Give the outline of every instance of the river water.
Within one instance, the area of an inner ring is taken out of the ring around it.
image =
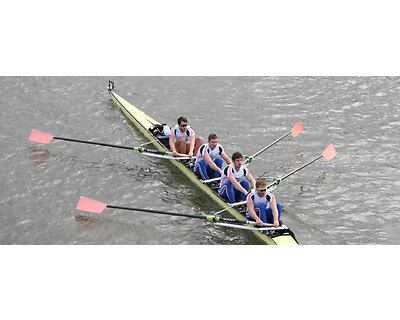
[[[285,133],[299,120],[304,121],[305,133],[294,140],[289,137],[252,161],[250,168],[255,176],[278,177],[318,156],[328,143],[334,143],[338,153],[336,158],[328,162],[322,159],[283,181],[274,193],[284,205],[284,223],[292,228],[301,244],[400,244],[400,226],[398,216],[400,208],[399,114],[400,100],[400,78],[396,77],[0,77],[1,146],[0,163],[0,244],[256,244],[257,240],[246,232],[215,227],[196,220],[108,209],[101,215],[80,213],[75,207],[81,194],[112,204],[190,213],[211,213],[219,209],[201,195],[165,161],[147,158],[128,151],[55,141],[46,146],[29,142],[27,136],[32,128],[39,128],[57,136],[135,146],[147,142],[136,130],[132,129],[109,99],[106,88],[108,79],[115,81],[117,93],[156,119],[173,125],[179,115],[187,116],[196,133],[205,137],[211,132],[215,132],[229,155],[238,150],[245,154],[252,154]]]

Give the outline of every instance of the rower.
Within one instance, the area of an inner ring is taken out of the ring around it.
[[[187,154],[190,158],[197,152],[200,146],[204,143],[204,139],[200,137],[196,138],[194,130],[188,125],[188,121],[186,117],[180,116],[177,121],[178,124],[174,127],[171,130],[169,138],[169,143],[172,152],[174,156],[178,156],[180,154]]]
[[[232,163],[223,170],[222,174],[219,188],[218,192],[221,197],[228,200],[230,204],[233,203],[246,200],[246,197],[250,189],[254,189],[256,183],[254,178],[250,172],[249,169],[242,166],[243,162],[243,155],[239,152],[235,152],[232,156]]]
[[[274,227],[279,227],[281,218],[282,206],[279,202],[278,204],[276,198],[267,188],[267,181],[264,179],[259,179],[256,183],[256,189],[250,192],[247,197],[247,207],[246,216],[248,220],[255,221],[257,225],[261,226],[265,223],[269,223],[274,225]]]
[[[196,161],[193,170],[197,176],[204,180],[211,178],[216,178],[221,176],[222,172],[222,167],[224,159],[228,165],[232,164],[231,160],[225,152],[223,147],[218,143],[218,139],[217,135],[212,133],[208,138],[208,143],[201,145],[197,152],[196,157]]]

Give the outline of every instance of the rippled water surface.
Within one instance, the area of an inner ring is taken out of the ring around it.
[[[288,131],[297,120],[303,120],[306,132],[295,140],[284,140],[254,160],[250,168],[255,176],[278,177],[319,155],[329,142],[335,145],[339,156],[329,162],[321,160],[285,180],[274,192],[285,207],[284,222],[291,227],[302,244],[400,244],[400,196],[399,133],[400,78],[378,77],[114,77],[116,92],[159,121],[174,124],[180,114],[186,115],[197,134],[205,136],[214,131],[229,154],[239,150],[246,154],[252,154]],[[120,113],[111,103],[106,90],[108,77],[0,77],[1,146],[0,161],[0,244],[240,244],[257,243],[253,237],[244,231],[217,228],[196,220],[107,209],[102,215],[84,214],[74,209],[81,194],[113,204],[194,213],[210,213],[218,209],[197,192],[173,167],[162,160],[149,159],[127,151],[55,141],[48,145],[31,144],[26,138],[33,126],[58,136],[128,145],[139,145],[147,141],[137,131],[131,128]]]

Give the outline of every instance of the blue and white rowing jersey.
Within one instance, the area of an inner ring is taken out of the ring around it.
[[[190,143],[189,137],[195,134],[193,130],[189,125],[187,126],[185,131],[184,132],[180,131],[179,126],[180,125],[176,125],[176,126],[172,128],[170,134],[175,137],[173,138],[175,139],[174,142],[175,142],[179,139],[184,138],[186,142],[186,143]]]
[[[261,204],[265,205],[267,209],[270,208],[270,203],[275,200],[275,196],[271,193],[267,192],[264,196],[260,197],[257,192],[258,191],[252,191],[247,197],[246,201],[248,202],[246,203],[252,203],[254,207],[255,206]]]
[[[212,161],[213,160],[217,158],[221,158],[221,155],[224,150],[222,146],[219,144],[218,143],[214,149],[213,148],[212,150],[209,144],[210,143],[206,143],[202,145],[201,145],[197,152],[196,156],[196,160],[195,165],[201,160],[204,160],[204,157],[207,153],[210,157]]]
[[[240,168],[238,171],[235,168],[234,164],[228,165],[230,166],[225,167],[221,176],[220,186],[222,186],[227,178],[227,177],[232,176],[239,182],[248,174],[248,169],[247,169],[242,166]]]

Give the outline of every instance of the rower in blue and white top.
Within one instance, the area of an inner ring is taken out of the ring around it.
[[[243,155],[239,152],[235,152],[232,156],[232,164],[227,167],[223,170],[219,188],[218,192],[220,196],[226,199],[231,203],[233,203],[246,200],[246,197],[250,189],[254,189],[256,183],[254,178],[250,172],[249,169],[242,166],[243,162]]]
[[[178,124],[170,130],[169,143],[173,156],[178,156],[182,154],[186,154],[190,157],[193,157],[194,154],[197,153],[198,148],[204,143],[204,139],[200,137],[196,138],[194,130],[188,125],[188,121],[186,117],[181,116],[177,119]]]
[[[217,135],[212,133],[208,138],[208,143],[201,145],[196,155],[196,160],[195,165],[193,170],[201,179],[206,180],[210,178],[216,178],[221,176],[222,172],[223,159],[228,165],[232,164],[231,160],[225,152],[223,147],[218,143],[218,139]]]
[[[261,179],[256,182],[256,189],[250,192],[247,197],[247,206],[246,217],[250,220],[255,221],[257,225],[261,226],[265,223],[269,223],[274,225],[274,227],[279,227],[281,218],[282,209],[282,205],[276,201],[276,197],[272,193],[267,191],[267,182],[265,179]]]

